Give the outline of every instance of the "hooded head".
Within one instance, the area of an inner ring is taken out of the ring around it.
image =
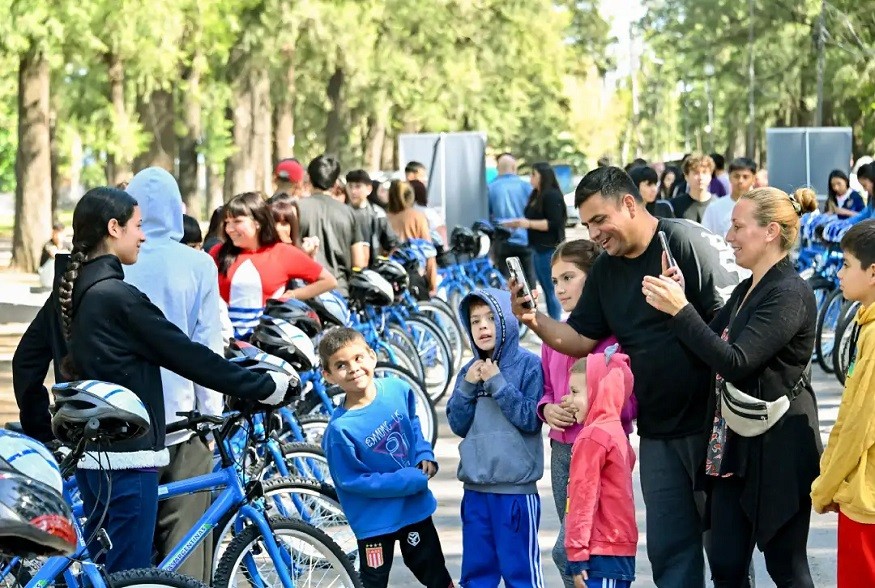
[[[473,301],[478,300],[483,302],[489,307],[495,324],[494,339],[494,346],[490,352],[479,352],[480,359],[489,358],[496,362],[506,359],[519,347],[519,323],[512,313],[511,301],[509,292],[491,288],[475,291],[463,298],[459,310],[461,321],[467,333],[472,350],[480,350],[471,329],[471,305]]]
[[[585,412],[584,426],[589,426],[597,422],[619,422],[622,409],[631,396],[633,388],[633,377],[628,356],[617,351],[619,345],[612,345],[602,353],[588,355],[585,362],[585,398],[581,398],[583,391],[580,380],[581,372],[572,367],[570,382],[575,405],[581,413]]]
[[[128,185],[126,191],[137,200],[141,210],[142,218],[142,227],[147,239],[146,243],[158,239],[168,239],[179,242],[183,236],[183,206],[179,187],[174,177],[164,169],[157,167],[151,167],[138,172]]]

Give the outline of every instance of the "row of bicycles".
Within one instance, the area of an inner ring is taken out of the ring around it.
[[[344,399],[342,391],[324,381],[316,349],[324,329],[344,325],[360,331],[379,356],[375,377],[397,377],[407,382],[417,397],[417,413],[425,437],[435,443],[439,434],[435,405],[446,393],[469,342],[455,312],[461,297],[477,287],[505,285],[502,277],[484,255],[483,242],[496,234],[487,223],[478,223],[472,228],[460,227],[452,232],[449,249],[440,252],[429,243],[413,242],[351,277],[348,297],[329,292],[309,301],[270,301],[249,341],[232,341],[226,352],[228,360],[256,372],[279,371],[291,376],[297,386],[283,406],[272,408],[242,402],[230,403],[222,416],[180,413],[167,432],[188,430],[215,445],[213,472],[159,487],[159,501],[197,492],[211,492],[213,504],[169,555],[153,558],[154,568],[107,575],[96,561],[112,540],[99,529],[87,537],[85,521],[102,513],[85,513],[72,471],[88,447],[108,445],[148,431],[148,412],[133,392],[105,382],[77,382],[54,386],[53,427],[62,444],[52,453],[19,431],[0,431],[0,514],[20,514],[21,524],[0,530],[0,586],[34,588],[46,586],[91,587],[153,587],[200,588],[201,583],[176,573],[193,551],[211,538],[213,570],[210,586],[232,586],[359,586],[357,543],[339,502],[320,442],[331,415]],[[416,283],[428,257],[436,257],[444,278],[439,296],[431,299]],[[40,540],[23,540],[39,519]]]
[[[815,212],[803,215],[800,228],[800,248],[797,253],[796,267],[802,277],[806,278],[814,293],[818,309],[814,358],[826,373],[833,373],[843,385],[854,351],[854,343],[858,329],[855,319],[860,303],[847,300],[840,289],[838,274],[843,262],[843,257],[840,244],[842,238],[852,225],[850,221],[834,215]]]

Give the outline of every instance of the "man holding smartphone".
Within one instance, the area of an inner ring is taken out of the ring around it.
[[[514,296],[513,313],[541,337],[544,343],[563,353],[581,358],[591,352],[598,341],[613,333],[631,360],[638,411],[638,430],[640,437],[640,474],[646,510],[647,549],[657,587],[704,587],[703,524],[704,495],[701,484],[707,439],[714,400],[710,368],[683,347],[669,326],[670,317],[650,307],[640,292],[644,276],[671,273],[656,231],[663,231],[673,257],[684,276],[687,298],[707,321],[716,314],[739,281],[741,269],[734,263],[734,254],[721,237],[712,234],[699,225],[682,219],[658,219],[649,214],[635,184],[620,167],[602,167],[589,172],[577,186],[575,202],[592,239],[607,251],[596,260],[581,298],[566,324],[524,307],[525,297]],[[515,294],[519,294],[519,284],[511,284]]]

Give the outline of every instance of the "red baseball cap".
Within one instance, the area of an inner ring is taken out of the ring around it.
[[[275,169],[275,178],[280,180],[289,181],[295,183],[299,183],[303,181],[305,171],[302,165],[297,161],[293,159],[286,159],[279,162]]]

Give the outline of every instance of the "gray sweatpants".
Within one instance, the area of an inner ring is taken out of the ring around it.
[[[551,484],[555,504],[560,523],[560,531],[552,551],[552,558],[559,571],[566,588],[574,588],[574,580],[565,573],[567,558],[564,544],[565,536],[565,518],[567,503],[567,494],[570,472],[572,445],[559,442],[551,439]]]
[[[207,492],[200,492],[158,502],[159,506],[154,541],[159,563],[185,536],[209,507],[211,502],[211,494]],[[190,478],[212,472],[213,466],[212,453],[207,445],[196,435],[188,440],[168,447],[170,455],[169,465],[159,469],[159,484],[165,484]],[[213,542],[211,533],[206,533],[204,539],[179,568],[176,572],[209,584],[211,580]]]

